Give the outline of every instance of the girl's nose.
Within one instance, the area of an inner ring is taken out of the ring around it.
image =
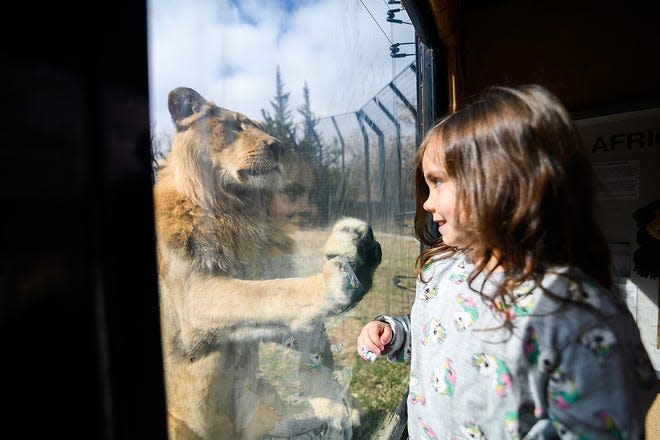
[[[430,194],[429,196],[423,204],[422,206],[425,211],[429,212],[433,212],[433,208],[431,203],[430,202],[431,199]]]

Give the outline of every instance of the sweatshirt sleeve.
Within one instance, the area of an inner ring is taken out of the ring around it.
[[[393,317],[385,315],[377,315],[374,320],[382,321],[389,324],[393,333],[393,337],[389,344],[386,345],[384,351],[380,354],[386,355],[388,360],[393,363],[406,363],[410,362],[411,346],[410,323],[410,315],[399,317]]]

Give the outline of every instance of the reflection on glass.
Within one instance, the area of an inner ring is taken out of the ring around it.
[[[413,264],[420,247],[411,232],[412,209],[411,166],[416,147],[416,68],[413,57],[391,57],[391,44],[415,41],[412,26],[387,19],[406,15],[381,1],[340,1],[294,2],[202,1],[184,5],[180,2],[156,1],[149,3],[150,73],[156,204],[163,337],[170,434],[172,438],[372,438],[406,394],[407,367],[380,359],[368,366],[357,355],[355,341],[363,323],[379,313],[405,314],[412,303]]]

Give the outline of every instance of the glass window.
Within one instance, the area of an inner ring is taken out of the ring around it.
[[[359,358],[354,344],[362,326],[378,314],[402,315],[408,313],[414,297],[414,263],[420,245],[413,237],[412,164],[416,149],[417,105],[414,30],[400,2],[379,0],[205,0],[186,2],[155,0],[148,2],[150,98],[163,343],[170,433],[180,439],[191,433],[203,436],[215,430],[233,439],[239,431],[251,438],[374,438],[380,425],[404,399],[409,367],[391,364],[381,357],[371,364]],[[332,232],[333,225],[347,216],[369,223],[382,249],[382,261],[373,274],[373,285],[364,297],[347,295],[346,279],[330,278],[326,254],[366,260],[354,264],[358,278],[372,256]],[[350,299],[357,302],[339,310]]]

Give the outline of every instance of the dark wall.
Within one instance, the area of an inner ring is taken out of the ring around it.
[[[660,106],[660,58],[657,54],[660,43],[659,8],[657,2],[637,0],[623,2],[611,0],[534,0],[468,0],[460,2],[460,54],[462,62],[462,93],[467,97],[477,94],[490,84],[517,84],[531,82],[541,83],[556,93],[576,116],[611,113]]]
[[[159,327],[149,140],[146,3],[125,0],[104,4],[89,3],[75,6],[60,2],[16,2],[4,7],[1,46],[2,141],[0,145],[0,333],[0,387],[4,409],[2,418],[19,439],[55,437],[92,439],[165,438],[165,413]]]

